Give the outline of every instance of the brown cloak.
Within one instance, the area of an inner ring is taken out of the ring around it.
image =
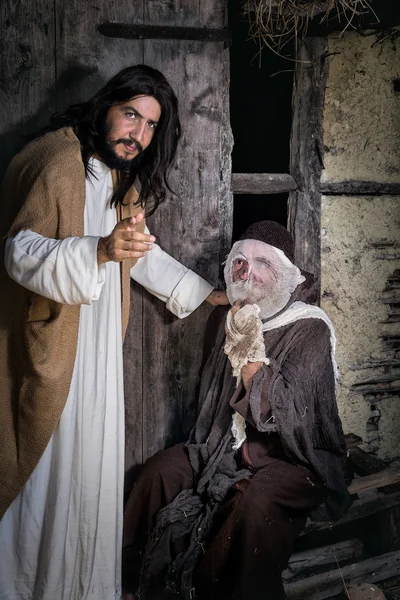
[[[321,319],[308,318],[265,332],[264,339],[266,355],[270,360],[269,366],[264,365],[253,378],[247,394],[241,384],[237,389],[231,366],[224,351],[226,307],[217,307],[210,316],[206,333],[215,341],[202,372],[199,394],[199,411],[196,423],[185,446],[195,480],[194,487],[182,490],[172,502],[159,511],[155,525],[145,552],[138,598],[145,597],[151,582],[168,567],[167,581],[169,586],[176,586],[185,600],[192,598],[193,583],[192,575],[207,546],[217,512],[235,483],[251,476],[252,472],[244,467],[251,466],[243,453],[243,461],[237,461],[231,428],[233,409],[239,411],[247,421],[247,442],[242,448],[246,450],[252,464],[259,468],[268,454],[270,442],[275,446],[279,440],[281,457],[288,463],[304,467],[316,476],[326,490],[325,502],[332,518],[337,519],[346,511],[350,503],[344,476],[346,450],[344,436],[336,403],[334,374],[331,356],[330,330]],[[170,553],[171,544],[184,537],[188,542],[187,547],[174,558]],[[268,419],[271,409],[274,419]]]
[[[30,229],[48,238],[61,239],[84,235],[85,174],[79,141],[71,128],[62,128],[33,141],[14,157],[5,175],[0,194],[0,222],[2,243],[0,253],[0,421],[1,425],[0,448],[0,519],[25,484],[41,457],[58,423],[68,395],[76,353],[79,322],[80,306],[60,304],[29,291],[12,280],[5,271],[4,260],[5,238],[25,229]],[[129,315],[129,270],[137,260],[133,259],[121,263],[122,315],[123,333],[125,333]],[[126,196],[124,206],[116,208],[118,221],[143,210],[133,205],[139,196],[133,186]],[[144,220],[136,229],[144,232]],[[113,173],[114,184],[117,175]]]

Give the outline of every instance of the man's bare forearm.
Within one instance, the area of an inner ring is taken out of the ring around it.
[[[260,369],[264,363],[262,362],[249,362],[244,366],[242,367],[241,374],[244,387],[245,387],[246,391],[249,389],[251,382],[254,376]]]

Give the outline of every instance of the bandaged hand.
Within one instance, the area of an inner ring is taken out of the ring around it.
[[[255,304],[247,304],[239,308],[235,304],[228,313],[226,323],[226,341],[224,349],[231,363],[233,370],[233,375],[240,380],[242,368],[249,362],[260,362],[268,365],[270,361],[266,358],[264,341],[262,329],[262,322],[259,316],[259,307]]]

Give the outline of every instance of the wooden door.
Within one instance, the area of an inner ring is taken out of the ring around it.
[[[76,0],[6,0],[0,5],[1,50],[4,57],[0,74],[0,100],[3,117],[0,126],[1,175],[26,134],[36,131],[46,124],[51,114],[72,104],[87,99],[119,70],[131,64],[144,63],[159,69],[166,75],[179,98],[183,135],[176,163],[171,175],[171,184],[175,192],[148,222],[162,248],[216,286],[219,282],[220,267],[230,244],[232,215],[230,160],[231,142],[228,106],[229,82],[228,50],[222,42],[169,39],[126,39],[102,36],[97,27],[108,22],[135,25],[219,29],[226,25],[227,0],[203,0],[195,3],[191,0],[121,0],[115,3],[104,0],[88,3]],[[156,451],[183,438],[192,424],[195,411],[196,386],[202,348],[202,335],[210,307],[204,306],[182,322],[167,312],[163,304],[132,284],[132,305],[130,323],[124,349],[126,389],[126,415],[127,469],[139,464]]]

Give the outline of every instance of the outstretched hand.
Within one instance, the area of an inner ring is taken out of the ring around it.
[[[228,305],[229,303],[226,292],[223,290],[213,290],[206,299],[206,301],[210,303],[213,306],[224,305]]]
[[[129,258],[139,258],[145,255],[146,252],[152,249],[152,244],[155,240],[154,236],[136,231],[136,225],[143,220],[144,216],[142,212],[135,217],[129,217],[117,223],[110,235],[99,239],[97,254],[98,263],[99,265],[109,261],[120,262]]]

